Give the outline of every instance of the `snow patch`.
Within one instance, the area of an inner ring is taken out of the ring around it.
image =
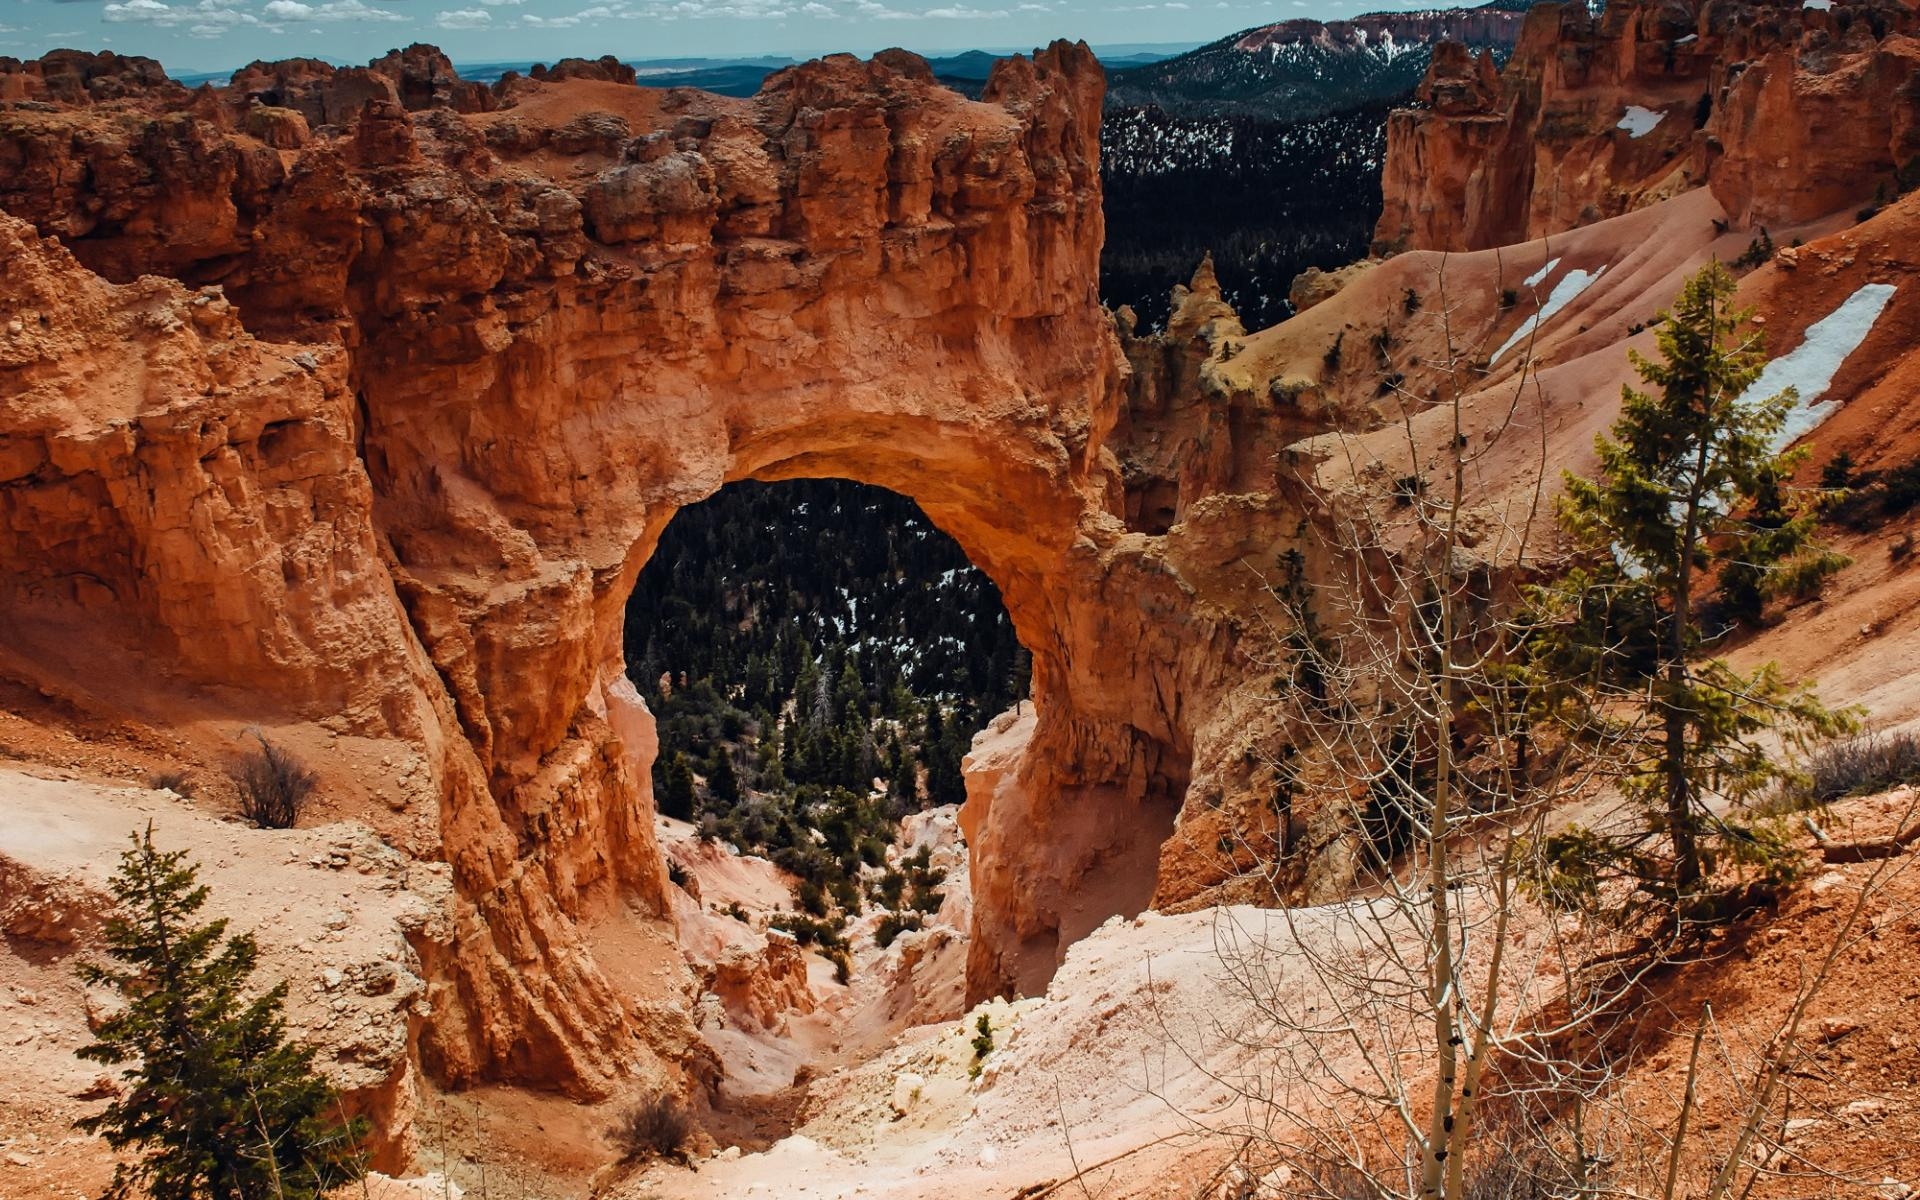
[[[1804,0],[1803,9],[1816,9],[1822,11],[1828,11],[1832,9],[1833,5],[1833,0]]]
[[[1839,408],[1838,402],[1819,402],[1842,364],[1859,347],[1897,289],[1892,284],[1865,284],[1827,316],[1807,328],[1804,341],[1789,353],[1772,360],[1744,396],[1756,399],[1770,397],[1791,386],[1798,391],[1798,401],[1774,441],[1774,448],[1779,451],[1815,428]]]
[[[1496,363],[1513,347],[1530,337],[1535,331],[1568,305],[1604,273],[1606,267],[1602,266],[1590,273],[1578,268],[1570,270],[1553,288],[1546,301],[1530,319],[1519,327],[1495,353],[1489,361],[1489,365]]]
[[[1549,260],[1538,270],[1523,280],[1523,286],[1531,287],[1536,286],[1545,280],[1560,263],[1561,258],[1554,258]]]
[[[1628,105],[1616,128],[1627,130],[1631,138],[1638,139],[1650,132],[1663,120],[1665,114],[1637,105]]]
[[[1678,46],[1692,43],[1698,40],[1698,34],[1688,34],[1683,37],[1676,39],[1674,44]]]

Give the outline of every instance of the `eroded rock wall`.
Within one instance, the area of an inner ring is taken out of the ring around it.
[[[1734,0],[1609,4],[1597,19],[1578,4],[1537,4],[1529,13],[1518,46],[1502,72],[1458,48],[1438,54],[1419,92],[1419,106],[1390,116],[1377,248],[1480,250],[1531,240],[1632,211],[1691,187],[1710,186],[1736,228],[1798,225],[1891,194],[1906,182],[1920,146],[1913,133],[1920,97],[1915,17],[1907,7],[1877,3],[1819,7]]]
[[[433,1009],[419,1055],[442,1080],[502,1078],[597,1095],[620,1073],[705,1078],[687,1021],[609,986],[577,930],[617,906],[668,920],[649,786],[653,724],[621,661],[624,602],[675,509],[738,479],[831,475],[910,494],[998,584],[1034,661],[1035,727],[974,837],[972,993],[1042,987],[1067,943],[1110,915],[1146,906],[1217,695],[1243,678],[1240,553],[1285,522],[1271,493],[1272,454],[1298,428],[1268,422],[1269,396],[1188,395],[1234,321],[1205,280],[1172,343],[1123,347],[1097,297],[1099,68],[1086,48],[1064,44],[1001,65],[976,103],[940,87],[914,55],[840,56],[777,73],[753,101],[644,89],[584,68],[507,81],[481,99],[425,47],[352,71],[301,62],[250,66],[229,90],[189,93],[113,63],[0,65],[7,92],[32,97],[0,112],[0,202],[6,282],[0,326],[0,548],[10,565],[0,623],[48,676],[91,669],[74,652],[110,638],[155,690],[239,721],[264,713],[418,745],[440,798],[439,842],[457,885],[448,934],[418,947]],[[1219,492],[1258,493],[1246,506],[1216,506],[1201,538],[1179,536]],[[1233,579],[1224,606],[1194,579]]]

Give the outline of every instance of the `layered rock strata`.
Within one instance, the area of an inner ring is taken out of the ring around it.
[[[449,1082],[499,1077],[597,1096],[622,1074],[705,1077],[685,1024],[609,987],[577,929],[617,909],[668,919],[649,788],[653,720],[623,672],[621,621],[630,586],[673,512],[733,480],[833,475],[910,494],[998,584],[1033,662],[1038,718],[1004,782],[974,816],[972,993],[1043,987],[1067,943],[1109,916],[1146,905],[1215,697],[1248,678],[1235,649],[1251,584],[1234,560],[1294,522],[1271,496],[1275,449],[1300,428],[1268,425],[1267,400],[1187,395],[1203,338],[1237,327],[1206,280],[1173,340],[1121,344],[1097,299],[1099,68],[1084,47],[1063,44],[1000,65],[977,103],[943,89],[915,56],[837,57],[777,73],[752,101],[640,88],[580,66],[477,90],[419,46],[356,71],[303,62],[253,65],[226,91],[179,89],[138,59],[2,65],[0,128],[0,544],[0,634],[43,681],[84,671],[74,648],[113,646],[151,694],[190,699],[200,717],[302,723],[412,744],[439,795],[438,842],[456,883],[450,935],[419,947],[432,1012],[418,1051],[427,1070]],[[1188,572],[1231,579],[1229,603],[1204,598]],[[1168,531],[1198,519],[1214,532],[1177,548]],[[1255,497],[1208,511],[1220,491]]]
[[[1693,4],[1642,0],[1609,6],[1596,18],[1579,4],[1540,4],[1529,11],[1517,48],[1502,70],[1454,45],[1437,54],[1412,108],[1391,115],[1377,246],[1382,249],[1483,249],[1535,239],[1622,214],[1693,187],[1710,186],[1736,228],[1794,226],[1911,187],[1919,164],[1920,50],[1913,11],[1894,4],[1800,5],[1714,0]]]

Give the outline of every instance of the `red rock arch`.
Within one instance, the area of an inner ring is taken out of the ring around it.
[[[53,164],[0,192],[7,306],[32,327],[6,351],[17,396],[1,420],[0,554],[26,566],[0,594],[6,649],[77,676],[71,637],[124,646],[156,679],[222,713],[282,715],[418,747],[439,801],[437,837],[459,891],[452,928],[420,933],[435,1012],[420,1045],[427,1067],[448,1078],[509,1077],[593,1093],[650,1046],[672,1061],[680,1034],[626,1012],[575,934],[576,922],[621,901],[659,908],[664,888],[647,787],[651,723],[624,680],[620,626],[630,585],[672,512],[736,479],[829,474],[911,495],[998,584],[1034,661],[1038,724],[1019,763],[972,806],[977,923],[969,983],[976,993],[1043,986],[1065,944],[1113,912],[1140,908],[1155,891],[1157,853],[1186,791],[1198,703],[1231,675],[1232,622],[1201,608],[1159,539],[1127,530],[1123,464],[1129,369],[1098,295],[1100,70],[1085,47],[1064,45],[1001,65],[977,103],[943,89],[912,55],[829,59],[780,73],[750,102],[600,80],[413,88],[419,112],[366,93],[387,67],[432,81],[440,67],[403,56],[332,85],[324,63],[269,76],[280,103],[358,113],[345,133],[280,123],[270,148],[235,117],[244,101],[149,87],[139,170],[104,176],[67,168],[112,144],[113,119],[10,126],[9,160]]]

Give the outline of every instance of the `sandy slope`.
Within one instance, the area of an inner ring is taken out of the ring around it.
[[[63,1195],[95,1188],[110,1168],[102,1143],[73,1135],[69,1126],[105,1088],[100,1068],[73,1057],[88,1038],[86,1016],[110,1000],[83,990],[72,968],[109,903],[107,883],[132,830],[151,823],[159,847],[190,851],[211,891],[205,913],[256,933],[263,951],[259,980],[288,983],[291,1025],[297,1036],[321,1046],[320,1064],[343,1087],[359,1097],[376,1121],[402,1126],[412,1117],[415,1082],[406,1054],[423,987],[406,933],[437,921],[449,886],[444,865],[415,863],[378,842],[364,827],[349,823],[289,831],[264,831],[213,818],[172,792],[93,783],[56,769],[0,765],[0,919],[9,953],[0,954],[0,1047],[5,1047],[8,1084],[0,1093],[0,1196]]]
[[[990,1001],[960,1020],[910,1030],[879,1057],[818,1083],[799,1132],[765,1153],[710,1160],[696,1173],[660,1165],[624,1182],[616,1195],[706,1198],[757,1196],[813,1200],[844,1196],[896,1197],[907,1200],[1013,1195],[1021,1189],[1064,1180],[1077,1169],[1115,1160],[1088,1176],[1095,1187],[1112,1176],[1117,1195],[1178,1195],[1212,1169],[1220,1149],[1194,1138],[1195,1121],[1232,1120],[1231,1094],[1217,1081],[1232,1073],[1263,1070],[1271,1058],[1239,1036],[1257,1022],[1246,997],[1227,985],[1218,943],[1224,931],[1287,942],[1276,913],[1236,907],[1112,921],[1073,947],[1046,996],[1016,1002]],[[1300,960],[1276,954],[1267,959],[1274,987],[1303,998],[1319,987]],[[1298,913],[1305,937],[1332,941],[1341,906]],[[986,1015],[995,1043],[973,1079],[975,1022]]]

